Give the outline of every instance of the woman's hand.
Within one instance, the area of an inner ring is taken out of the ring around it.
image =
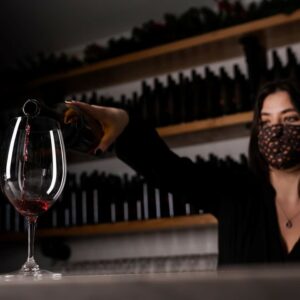
[[[103,136],[99,144],[94,151],[95,153],[99,149],[104,152],[108,149],[110,145],[114,142],[123,131],[127,125],[129,121],[129,117],[126,111],[122,109],[102,106],[90,105],[86,103],[75,101],[66,101],[66,106],[71,107],[73,106],[77,107],[90,117],[94,119],[101,124],[103,131]]]

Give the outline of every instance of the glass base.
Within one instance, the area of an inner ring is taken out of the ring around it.
[[[0,280],[2,281],[27,280],[35,280],[50,279],[57,280],[61,279],[62,275],[62,274],[58,273],[54,273],[50,271],[40,269],[38,264],[35,261],[33,257],[32,258],[28,258],[27,260],[22,267],[21,270],[16,271],[11,273],[0,275]]]
[[[18,271],[0,275],[0,281],[7,281],[26,280],[35,280],[33,281],[46,279],[55,280],[59,280],[63,277],[61,273],[55,273],[45,270],[40,270],[36,272],[24,272],[21,270]]]

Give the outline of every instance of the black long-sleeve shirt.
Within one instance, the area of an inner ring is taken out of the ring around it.
[[[189,159],[180,157],[170,150],[154,129],[141,122],[132,119],[124,131],[117,140],[115,147],[117,156],[146,178],[150,182],[158,187],[178,195],[183,195],[196,207],[214,215],[218,219],[219,239],[219,265],[254,263],[300,262],[300,241],[298,241],[290,253],[287,253],[281,237],[275,206],[275,191],[269,183],[260,181],[250,172],[241,172],[241,171],[204,166],[200,168]]]

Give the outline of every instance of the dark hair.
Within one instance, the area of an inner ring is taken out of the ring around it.
[[[258,135],[259,127],[261,119],[261,111],[263,103],[267,96],[274,93],[278,91],[286,91],[289,95],[292,103],[296,110],[300,113],[300,92],[293,83],[289,80],[279,80],[266,83],[260,90],[257,97],[254,109],[254,113],[251,131],[250,137],[249,150],[249,164],[250,168],[254,171],[256,175],[268,181],[269,181],[269,170],[267,162],[265,161],[260,152],[258,146]]]

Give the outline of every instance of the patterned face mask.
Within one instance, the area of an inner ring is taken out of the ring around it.
[[[265,127],[260,127],[258,135],[258,144],[259,150],[262,155],[268,163],[268,164],[276,169],[287,169],[295,166],[300,164],[300,125],[289,125],[278,124]]]

